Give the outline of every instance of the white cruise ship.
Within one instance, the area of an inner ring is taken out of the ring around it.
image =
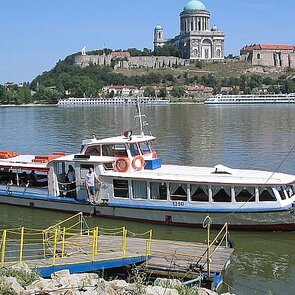
[[[72,97],[68,98],[60,99],[57,104],[59,106],[68,107],[68,106],[72,107],[77,106],[79,107],[84,106],[100,106],[107,105],[105,106],[114,105],[136,105],[136,104],[138,100],[141,104],[148,105],[167,105],[170,103],[169,99],[161,99],[153,97],[125,97],[103,98],[75,98]]]
[[[211,96],[205,101],[205,104],[249,104],[282,103],[295,103],[295,93],[290,93],[292,94],[262,94],[240,95],[224,95],[220,94]]]

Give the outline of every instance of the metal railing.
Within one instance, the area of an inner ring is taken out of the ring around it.
[[[137,256],[149,256],[152,236],[152,231],[142,234],[129,233],[125,227],[115,228],[105,228],[97,227],[90,229],[85,220],[82,213],[79,213],[43,230],[22,227],[18,228],[0,230],[0,251],[1,259],[0,264],[2,267],[11,265],[20,262],[26,262],[30,266],[37,267],[40,265],[51,266],[100,261],[115,259],[120,259]],[[131,240],[129,243],[129,236],[140,238],[142,240],[140,254],[135,254],[131,250],[133,246]]]

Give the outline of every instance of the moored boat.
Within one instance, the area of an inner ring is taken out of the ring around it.
[[[226,95],[220,94],[209,96],[205,102],[203,103],[208,104],[227,104],[225,105],[234,104],[266,104],[289,103],[295,103],[295,93],[290,93],[292,94],[260,94],[238,95]]]
[[[74,154],[55,153],[43,156],[23,155],[7,151],[0,153],[0,202],[7,204],[72,212],[83,212],[99,216],[166,224],[196,227],[201,227],[204,219],[209,213],[213,221],[213,226],[220,227],[227,222],[231,228],[249,230],[295,230],[295,176],[285,173],[240,169],[233,169],[220,165],[213,167],[181,166],[177,165],[163,165],[154,148],[155,137],[151,135],[145,135],[143,131],[143,116],[139,114],[141,130],[140,135],[133,135],[130,130],[119,136],[101,139],[95,137],[82,141],[81,152]],[[89,168],[93,168],[103,184],[97,187],[97,203],[89,199],[89,194],[85,182]],[[74,177],[68,174],[73,166]]]
[[[85,97],[79,98],[70,97],[68,98],[60,99],[57,104],[57,106],[66,107],[88,107],[93,106],[91,107],[100,106],[125,105],[136,105],[138,101],[142,104],[145,105],[167,105],[170,103],[169,99],[161,99],[154,97],[124,97],[102,98],[89,98]]]

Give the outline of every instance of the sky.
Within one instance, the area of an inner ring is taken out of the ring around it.
[[[10,81],[17,82],[30,82],[38,75],[53,68],[58,61],[73,53],[78,52],[85,46],[87,50],[93,50],[105,47],[114,49],[125,49],[134,47],[139,49],[148,48],[153,49],[153,29],[158,23],[164,27],[164,34],[167,39],[179,34],[179,15],[188,0],[50,0],[1,0],[0,11],[0,84]],[[225,47],[225,55],[231,54],[239,55],[239,51],[244,45],[255,43],[288,44],[295,45],[294,23],[295,11],[295,0],[202,0],[211,15],[211,26],[215,25],[226,34]]]

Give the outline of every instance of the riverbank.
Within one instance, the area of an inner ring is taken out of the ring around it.
[[[70,295],[76,294],[83,295],[132,295],[189,295],[193,294],[198,295],[219,295],[213,291],[203,288],[183,286],[179,280],[156,279],[152,286],[145,283],[146,274],[135,271],[132,273],[128,281],[115,279],[108,281],[100,277],[95,273],[70,274],[69,270],[63,270],[53,273],[50,279],[44,279],[38,276],[38,274],[30,269],[25,263],[20,263],[5,269],[0,269],[0,294],[23,295],[41,294]],[[228,292],[223,295],[230,295]]]
[[[172,98],[169,103],[174,105],[177,104],[204,104],[204,100],[205,102],[206,98],[196,98],[188,97],[190,98],[185,97],[187,98]],[[58,105],[54,104],[38,104],[30,103],[28,104],[8,104],[0,105],[0,108],[15,107],[54,107]]]

